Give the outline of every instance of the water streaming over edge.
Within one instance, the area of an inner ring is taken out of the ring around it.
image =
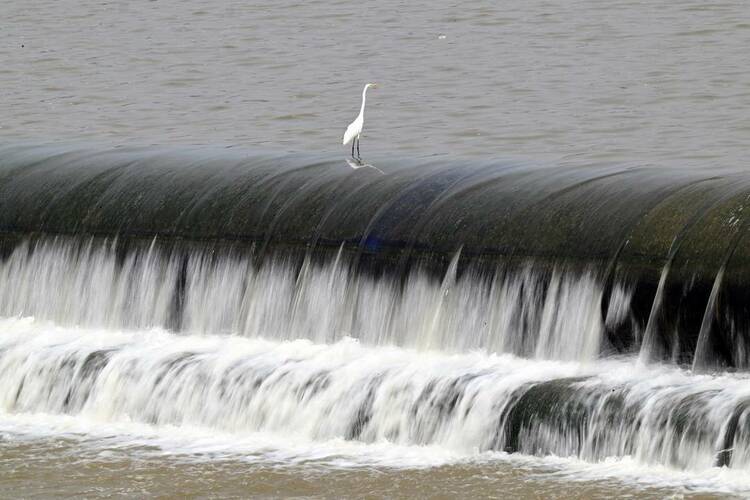
[[[20,244],[0,264],[0,314],[6,317],[0,347],[0,404],[5,419],[75,416],[98,424],[193,428],[237,437],[261,434],[272,441],[291,434],[309,443],[351,442],[402,447],[429,446],[462,460],[494,453],[544,457],[559,456],[594,465],[614,459],[701,475],[723,466],[744,474],[750,463],[750,394],[744,374],[696,375],[676,367],[638,365],[635,357],[608,358],[604,329],[628,320],[629,288],[613,286],[605,319],[602,315],[602,279],[595,271],[540,270],[531,263],[515,269],[499,269],[489,277],[469,269],[457,274],[458,251],[442,280],[415,266],[403,280],[355,272],[341,251],[331,260],[271,258],[258,265],[252,259],[200,250],[173,255],[154,243],[118,256],[114,240],[53,238]],[[740,491],[744,482],[732,476]]]
[[[254,264],[252,258],[199,250],[176,254],[162,251],[155,243],[130,252],[119,262],[113,241],[90,239],[84,244],[71,239],[56,238],[18,246],[0,265],[0,316],[31,316],[64,325],[135,329],[158,327],[193,333],[220,333],[275,340],[308,339],[317,343],[333,342],[349,336],[373,346],[387,345],[458,352],[481,350],[488,353],[511,353],[532,358],[589,361],[596,359],[602,348],[604,326],[601,308],[603,288],[594,271],[537,270],[531,262],[515,272],[499,268],[490,276],[469,270],[456,277],[457,252],[442,281],[417,266],[403,280],[386,275],[378,277],[355,272],[340,250],[337,258],[319,263],[286,257],[268,259],[261,265]],[[616,286],[611,309],[626,310],[630,299],[627,290]]]

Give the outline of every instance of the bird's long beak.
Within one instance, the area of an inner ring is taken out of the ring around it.
[[[373,88],[377,88],[380,86],[376,83],[373,83],[371,87]]]

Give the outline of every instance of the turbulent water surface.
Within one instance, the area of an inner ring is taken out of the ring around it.
[[[188,476],[182,487],[205,493],[351,493],[352,480],[360,494],[386,490],[398,495],[450,491],[479,494],[546,492],[563,495],[606,494],[618,481],[634,493],[660,495],[670,491],[747,493],[750,458],[750,384],[744,372],[695,374],[676,365],[642,363],[636,353],[612,357],[604,327],[628,321],[630,291],[615,284],[607,317],[601,311],[603,285],[596,273],[578,270],[499,269],[492,280],[455,272],[459,251],[441,280],[415,267],[404,281],[356,273],[341,252],[330,263],[272,257],[261,263],[196,249],[177,259],[154,243],[118,258],[113,240],[57,238],[19,244],[0,264],[0,380],[0,423],[5,486],[75,457],[77,472],[54,479],[70,494],[99,491],[128,493],[169,491],[172,474]],[[49,493],[52,483],[22,484],[28,494]],[[100,469],[113,475],[98,481],[89,476]],[[116,475],[133,469],[133,478]],[[212,487],[225,474],[228,482]]]
[[[460,269],[460,247],[440,275],[416,265],[401,274],[362,272],[343,249],[323,259],[310,253],[220,252],[209,246],[164,246],[159,238],[128,247],[113,237],[43,235],[35,229],[0,249],[0,496],[196,495],[445,496],[750,496],[750,389],[745,342],[724,356],[738,369],[712,371],[711,324],[724,280],[733,274],[731,258],[709,265],[714,288],[689,348],[672,341],[675,353],[660,352],[654,339],[691,337],[659,330],[662,292],[669,275],[669,258],[646,323],[634,321],[634,283],[608,279],[601,266],[555,266],[529,259],[511,268]],[[436,155],[493,158],[523,157],[571,167],[617,163],[603,178],[643,165],[716,169],[742,167],[747,157],[750,24],[746,2],[565,2],[519,1],[457,5],[446,2],[247,2],[243,1],[119,2],[29,0],[0,2],[0,131],[3,141],[99,141],[118,144],[214,143],[296,151],[337,152],[345,125],[354,117],[364,81],[382,84],[370,93],[363,154],[372,160],[402,156],[418,167]],[[722,228],[737,228],[715,240],[736,245],[745,228],[731,204]],[[599,177],[538,170],[549,186]],[[308,193],[326,188],[326,176],[303,185]],[[730,316],[731,340],[747,334]],[[630,333],[625,345],[610,334],[623,329]],[[735,192],[721,191],[720,204],[741,192],[742,181]],[[508,196],[526,191],[509,181]],[[688,251],[673,264],[687,269]],[[41,207],[41,225],[52,217]]]

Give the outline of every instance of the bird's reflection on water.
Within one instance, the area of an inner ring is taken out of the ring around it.
[[[347,164],[353,169],[368,168],[373,169],[381,174],[385,175],[385,172],[384,172],[375,166],[371,164],[366,162],[363,158],[359,158],[350,157],[346,159]]]

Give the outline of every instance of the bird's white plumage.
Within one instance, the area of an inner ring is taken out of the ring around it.
[[[360,114],[347,128],[344,134],[343,141],[343,145],[345,145],[352,141],[354,138],[360,135],[363,127],[363,116]]]
[[[364,88],[362,94],[362,102],[359,114],[356,118],[347,128],[344,134],[342,144],[345,145],[349,143],[355,138],[359,139],[360,134],[361,135],[364,123],[364,114],[366,99],[366,93],[369,88],[377,86],[373,83],[367,83]]]

